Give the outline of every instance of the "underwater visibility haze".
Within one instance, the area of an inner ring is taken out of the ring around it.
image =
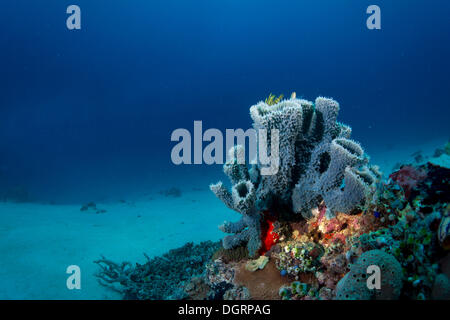
[[[0,300],[41,299],[333,300],[450,299],[449,174],[450,144],[450,30],[450,1],[280,0],[216,1],[158,0],[106,1],[4,0],[0,7]],[[230,140],[228,132],[255,129],[255,138]],[[381,273],[380,283],[367,286],[368,266]]]

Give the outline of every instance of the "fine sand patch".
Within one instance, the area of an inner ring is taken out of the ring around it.
[[[205,191],[187,192],[176,198],[169,198],[158,195],[152,196],[153,200],[139,201],[132,203],[97,203],[98,208],[106,209],[106,213],[97,214],[93,211],[80,211],[81,205],[56,205],[0,203],[0,284],[0,299],[120,299],[119,295],[99,285],[93,274],[99,269],[93,262],[102,255],[115,261],[145,262],[144,251],[149,257],[162,254],[173,248],[179,247],[190,241],[219,240],[224,235],[216,227],[226,219],[239,219],[232,212],[224,206],[206,189]],[[70,265],[78,265],[81,269],[81,290],[67,290],[66,285],[66,268]]]

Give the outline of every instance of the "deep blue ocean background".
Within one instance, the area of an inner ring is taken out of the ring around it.
[[[318,0],[312,1],[222,0],[132,0],[128,1],[84,0],[1,1],[0,13],[0,192],[19,185],[26,188],[34,200],[61,203],[76,203],[93,199],[113,199],[148,190],[158,190],[173,186],[188,188],[223,179],[220,165],[176,166],[171,163],[171,132],[178,127],[193,130],[193,120],[202,120],[204,128],[248,128],[252,125],[247,109],[272,93],[289,95],[293,91],[309,100],[321,95],[335,98],[341,105],[339,120],[352,126],[354,139],[360,141],[370,155],[398,148],[405,144],[418,145],[437,138],[450,138],[450,60],[450,4],[448,0],[412,1]],[[72,4],[80,5],[82,12],[82,31],[69,31],[66,27],[66,7]],[[382,30],[366,29],[366,9],[371,3],[381,6]]]

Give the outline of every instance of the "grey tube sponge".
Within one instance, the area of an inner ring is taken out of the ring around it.
[[[330,146],[334,139],[340,139],[333,142],[341,148],[337,151],[349,153],[349,160],[352,153],[358,151],[357,146],[353,147],[344,139],[350,136],[351,128],[336,122],[339,110],[339,104],[330,98],[318,97],[314,104],[306,100],[300,99],[291,99],[282,101],[274,106],[270,106],[263,102],[258,103],[250,108],[250,114],[254,122],[253,125],[255,129],[264,129],[269,130],[276,129],[280,131],[279,144],[280,166],[277,174],[266,176],[261,176],[257,193],[259,199],[268,199],[275,197],[285,201],[290,201],[295,183],[301,183],[304,178],[309,179],[318,178],[309,169],[313,165],[317,171],[319,166],[323,166],[324,159],[320,158],[323,152],[329,152]],[[315,194],[304,197],[311,199],[317,199]],[[343,173],[345,166],[335,170]],[[320,154],[315,148],[319,145],[322,150]],[[311,158],[317,153],[317,157],[311,162]]]
[[[345,138],[349,139],[351,135],[352,131],[351,127],[344,124],[339,124],[339,133],[338,137],[341,138]]]
[[[227,207],[231,209],[234,209],[233,199],[231,194],[226,188],[221,181],[216,184],[212,184],[210,185],[210,189]]]
[[[261,247],[260,234],[254,232],[261,229],[251,226],[236,234],[225,236],[222,241],[222,245],[225,249],[229,249],[234,248],[241,245],[245,243],[247,244],[247,249],[251,258],[257,255],[258,251]]]
[[[232,197],[235,210],[243,214],[251,214],[255,204],[256,196],[253,184],[251,181],[245,181],[243,180],[232,186]]]
[[[305,172],[294,187],[292,194],[292,198],[293,212],[300,213],[307,219],[311,218],[311,214],[310,210],[319,203],[320,193],[320,189],[315,188],[316,184],[324,170],[329,166],[330,142],[320,142],[311,152],[310,160]]]
[[[241,232],[237,233],[233,235],[229,235],[225,236],[222,240],[222,244],[223,248],[227,249],[231,249],[241,245],[246,242],[248,243],[248,242],[250,238],[250,234],[248,230],[244,230]]]
[[[250,108],[250,114],[254,122],[253,125],[255,129],[265,129],[268,133],[267,149],[270,150],[271,142],[270,133],[274,128],[280,131],[279,144],[280,165],[277,173],[273,175],[262,176],[259,193],[260,197],[265,198],[270,194],[275,194],[283,196],[289,188],[292,180],[292,171],[296,162],[296,143],[298,136],[301,131],[303,120],[303,111],[302,104],[311,104],[309,101],[293,99],[283,101],[274,106],[270,106],[263,102],[261,102]]]
[[[253,183],[249,179],[249,173],[246,165],[238,163],[239,153],[243,150],[241,146],[235,146],[230,151],[233,157],[224,166],[224,171],[229,177],[232,183],[231,193],[221,182],[213,184],[209,187],[221,201],[228,207],[240,213],[243,217],[237,222],[225,222],[218,228],[224,232],[233,234],[224,237],[222,244],[225,249],[230,249],[242,244],[246,243],[250,256],[254,256],[261,246],[260,233],[260,214],[255,206],[256,198],[256,189]]]
[[[314,187],[321,195],[327,207],[333,216],[337,212],[349,212],[353,210],[363,203],[366,198],[367,194],[370,190],[370,186],[377,182],[377,178],[371,170],[365,166],[368,161],[361,146],[353,140],[341,138],[337,138],[332,141],[330,148],[330,156],[331,158],[329,167],[323,174],[318,181],[318,185]]]
[[[371,185],[375,184],[379,182],[382,176],[382,172],[380,171],[378,166],[364,166],[360,169],[355,171],[356,172],[362,180],[363,179],[366,184]]]
[[[308,219],[312,217],[311,211],[310,210],[318,204],[320,198],[320,194],[312,189],[313,182],[310,183],[306,182],[304,183],[300,183],[296,185],[293,191],[292,195],[292,199],[293,211],[297,213],[301,213],[304,218]]]
[[[318,97],[315,101],[315,105],[316,111],[320,112],[323,118],[324,128],[324,136],[330,140],[334,137],[338,135],[340,129],[337,125],[337,118],[339,111],[339,103],[331,99],[322,97]]]
[[[249,176],[252,183],[257,184],[259,183],[260,179],[260,172],[257,165],[256,164],[252,164],[250,169],[249,172]]]
[[[243,215],[243,218],[237,222],[225,222],[221,225],[219,227],[220,230],[226,233],[233,233],[232,235],[228,235],[224,237],[222,241],[222,245],[224,249],[231,249],[235,247],[246,243],[249,254],[252,257],[256,255],[261,246],[260,234],[261,234],[260,218],[260,214],[255,214],[251,216]]]
[[[344,138],[335,138],[331,143],[323,142],[316,147],[312,153],[310,163],[306,172],[301,178],[295,187],[292,194],[292,203],[294,211],[300,213],[308,220],[311,216],[310,210],[317,205],[317,199],[323,199],[329,211],[329,216],[333,216],[338,212],[349,212],[355,209],[364,202],[373,185],[378,182],[380,176],[378,171],[374,168],[366,166],[368,159],[360,145],[356,142],[352,140]]]
[[[274,106],[269,106],[261,102],[250,109],[255,128],[263,128],[274,127],[280,130],[280,150],[281,164],[278,174],[267,177],[263,176],[257,192],[259,198],[265,198],[268,194],[283,199],[291,198],[293,210],[301,213],[308,217],[311,208],[317,206],[319,199],[323,199],[333,215],[339,210],[351,211],[363,202],[365,197],[371,186],[380,179],[380,172],[374,167],[368,166],[368,158],[360,144],[350,139],[351,130],[349,126],[336,122],[340,107],[338,103],[332,99],[322,97],[318,97],[313,104],[305,100],[293,99],[281,102]]]
[[[211,186],[211,190],[230,208],[242,214],[242,219],[234,223],[225,223],[220,227],[224,232],[233,234],[223,238],[223,246],[228,249],[246,242],[251,255],[255,255],[261,245],[261,227],[262,211],[267,210],[277,214],[278,205],[291,208],[294,213],[301,214],[306,218],[311,217],[311,209],[318,206],[323,199],[328,209],[329,215],[333,216],[337,212],[351,212],[366,201],[366,196],[380,179],[381,174],[377,168],[369,165],[369,159],[359,144],[351,139],[351,127],[337,122],[340,105],[332,99],[319,97],[313,102],[293,97],[273,105],[261,101],[249,109],[255,130],[263,129],[257,136],[259,151],[266,141],[266,152],[273,153],[272,145],[278,145],[278,171],[268,175],[263,172],[267,166],[258,152],[258,158],[252,161],[250,171],[244,160],[246,150],[241,146],[233,147],[224,166],[224,171],[230,179],[232,187],[230,192],[220,183]]]
[[[319,188],[322,193],[326,193],[333,189],[339,188],[342,183],[342,179],[344,178],[345,168],[355,166],[363,163],[364,159],[363,157],[364,153],[359,144],[349,139],[337,138],[331,142],[330,149],[330,161],[328,169],[320,176]]]
[[[220,224],[219,228],[222,232],[229,233],[239,233],[243,231],[247,226],[247,225],[243,218],[237,222],[224,222],[221,226]]]
[[[323,194],[323,198],[328,208],[333,215],[337,212],[348,212],[354,209],[364,201],[366,197],[366,193],[368,189],[366,183],[349,167],[345,167],[344,181],[345,185],[343,189],[338,188],[331,191]]]
[[[242,180],[249,180],[249,174],[247,166],[245,163],[245,150],[243,146],[238,145],[231,148],[228,152],[228,156],[229,160],[225,163],[223,169],[225,174],[229,177],[230,181],[234,184]]]

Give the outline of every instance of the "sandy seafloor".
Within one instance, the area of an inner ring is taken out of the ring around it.
[[[97,214],[93,211],[80,211],[81,205],[58,205],[27,203],[0,203],[0,299],[120,299],[120,295],[99,285],[94,275],[99,267],[92,262],[102,255],[117,262],[127,261],[145,263],[144,251],[150,257],[162,254],[173,248],[179,247],[190,241],[219,240],[224,234],[216,227],[225,220],[239,220],[239,215],[226,208],[206,187],[200,189],[187,188],[179,198],[170,198],[154,193],[133,201],[122,202],[97,203],[97,208],[107,210],[106,214]],[[384,172],[389,174],[395,163],[413,163],[411,153],[421,149],[424,155],[432,155],[437,146],[442,148],[446,141],[442,140],[419,146],[407,146],[376,154],[372,152],[371,163],[378,164]],[[81,290],[67,290],[66,285],[66,268],[70,265],[78,265],[81,269]],[[227,179],[223,176],[212,177],[211,182]]]

